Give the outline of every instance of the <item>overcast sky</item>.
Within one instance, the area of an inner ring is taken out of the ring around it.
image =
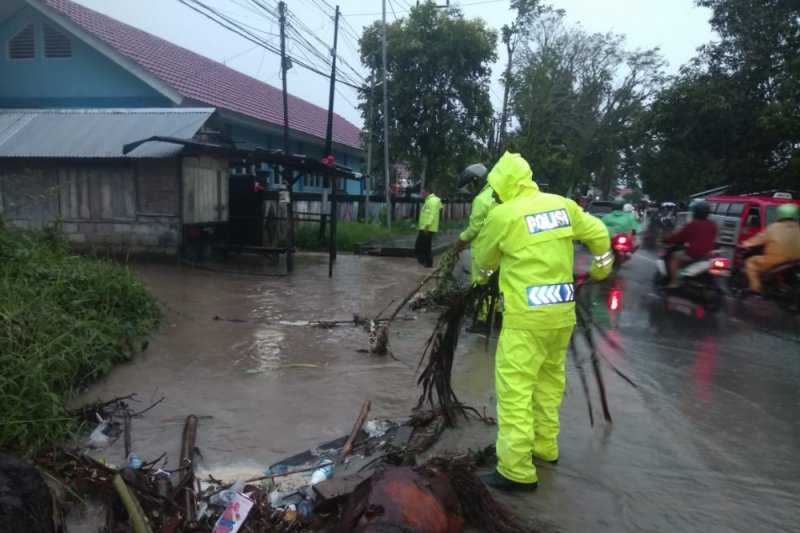
[[[694,55],[697,47],[714,38],[708,22],[710,11],[695,6],[693,0],[552,0],[551,5],[566,10],[568,20],[592,32],[612,31],[626,36],[629,49],[659,47],[669,63],[669,72],[674,72]],[[267,83],[280,86],[279,57],[224,29],[175,0],[75,0],[82,4],[218,61]],[[360,33],[362,28],[380,18],[381,0],[340,0],[342,13],[353,31],[340,33],[340,57],[362,73],[357,53],[357,43],[348,33]],[[327,0],[287,0],[288,8],[324,42],[332,43],[333,21],[323,13]],[[248,0],[203,0],[209,5],[247,24],[275,35],[265,37],[278,45],[278,25],[267,16],[261,17]],[[288,74],[289,92],[323,107],[327,107],[328,89],[327,80],[296,66]],[[451,4],[461,6],[466,16],[483,18],[493,28],[499,28],[513,19],[508,0],[451,0]],[[358,125],[362,124],[355,90],[340,85],[335,104],[336,112]],[[500,107],[502,88],[497,80],[505,60],[500,49],[500,57],[493,69],[492,99],[496,107]],[[416,0],[390,0],[387,5],[389,21],[402,16]],[[277,5],[277,0],[261,0],[266,5]],[[298,46],[289,41],[290,53]]]

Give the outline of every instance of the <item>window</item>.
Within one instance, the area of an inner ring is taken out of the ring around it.
[[[8,45],[8,55],[9,59],[16,60],[31,59],[35,58],[35,37],[33,23],[23,29],[10,39]]]
[[[729,203],[719,203],[718,206],[716,213],[720,215],[726,215],[730,205]]]
[[[46,58],[70,58],[72,55],[71,42],[68,36],[64,33],[50,26],[45,25],[44,28],[44,49]]]
[[[761,221],[760,212],[758,207],[752,207],[748,212],[745,224],[747,227],[754,228],[761,228]]]
[[[767,225],[771,224],[776,221],[777,217],[777,206],[772,205],[774,206],[768,206],[766,209],[766,221]]]
[[[728,215],[737,216],[737,217],[741,215],[744,210],[745,204],[743,203],[732,203],[728,211]]]

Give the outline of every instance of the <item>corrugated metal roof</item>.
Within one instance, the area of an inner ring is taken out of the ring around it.
[[[144,143],[126,156],[122,154],[123,145],[153,136],[165,136],[192,139],[213,113],[215,109],[203,108],[180,108],[142,109],[65,109],[43,110],[0,110],[0,158],[161,158],[173,156],[183,149],[180,145],[156,142]]]
[[[185,97],[219,109],[227,109],[275,125],[283,126],[282,94],[281,90],[177,45],[68,0],[45,0],[45,4],[106,44],[123,56],[133,61]],[[289,125],[291,129],[322,139],[326,138],[327,110],[290,94],[288,104]],[[361,150],[362,142],[359,128],[334,112],[332,128],[332,141]]]

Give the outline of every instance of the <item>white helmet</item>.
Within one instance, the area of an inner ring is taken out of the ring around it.
[[[630,203],[625,203],[623,210],[625,212],[633,212],[634,210],[634,208],[632,204]]]

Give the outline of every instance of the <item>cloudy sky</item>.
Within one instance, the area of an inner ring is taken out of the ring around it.
[[[551,0],[551,5],[566,10],[568,20],[592,32],[613,32],[625,35],[628,48],[646,48],[659,47],[669,63],[669,72],[674,72],[693,56],[697,47],[713,39],[713,34],[708,24],[710,12],[695,6],[693,0]],[[228,65],[260,80],[278,86],[280,82],[278,56],[226,30],[175,0],[74,0],[84,5]],[[341,10],[347,24],[340,36],[340,57],[363,75],[358,58],[355,37],[366,26],[380,18],[381,0],[339,0]],[[249,26],[265,33],[264,38],[278,45],[278,26],[272,17],[255,8],[253,0],[202,0],[207,4]],[[328,6],[336,0],[287,0],[289,9],[301,23],[323,42],[332,43],[333,23]],[[461,7],[466,16],[483,18],[491,28],[498,28],[512,20],[513,14],[508,8],[509,0],[451,0],[451,4]],[[296,66],[288,74],[289,92],[327,108],[328,90],[327,80]],[[341,86],[336,95],[335,111],[357,125],[362,123],[359,110],[355,108],[357,97],[353,89]],[[403,16],[416,0],[388,0],[387,7],[389,21]],[[502,88],[497,80],[505,60],[502,53],[493,70],[492,100],[498,108],[501,101]],[[300,55],[298,45],[289,41],[289,50]],[[265,5],[276,6],[277,0],[260,0]],[[310,37],[311,42],[323,49],[319,41]],[[353,72],[349,75],[354,79],[358,74]]]

